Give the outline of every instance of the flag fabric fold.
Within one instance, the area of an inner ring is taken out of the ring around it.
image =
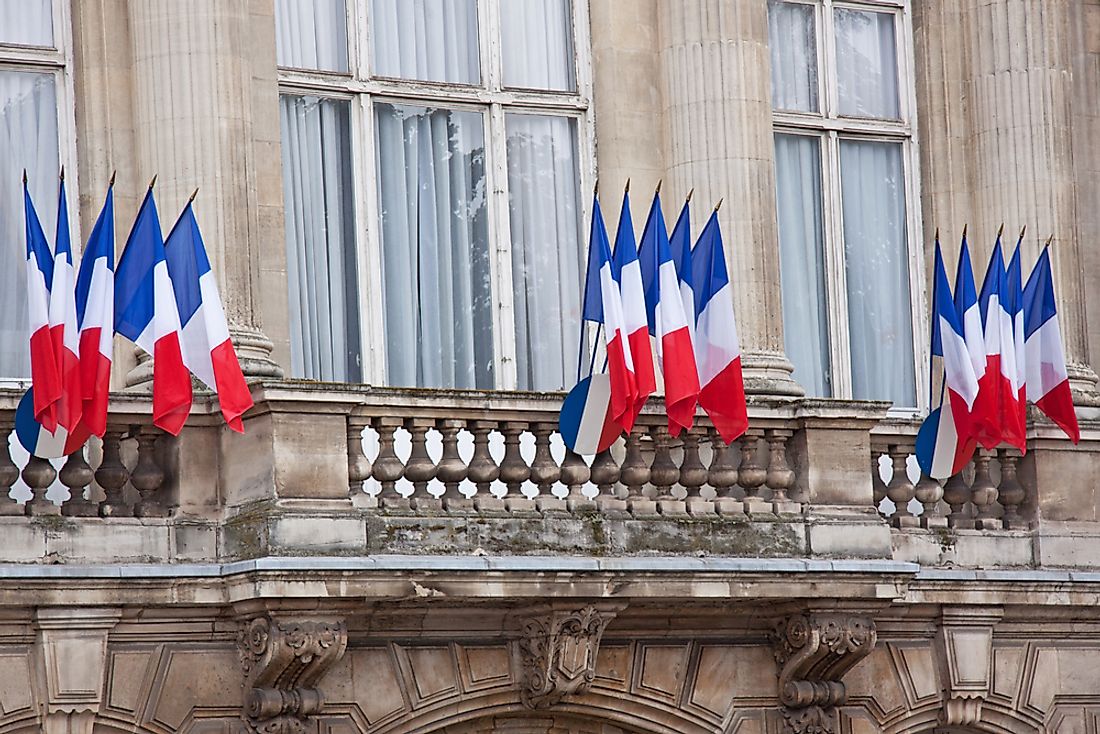
[[[1026,366],[1025,387],[1027,398],[1060,427],[1075,444],[1081,439],[1069,383],[1057,311],[1049,253],[1049,248],[1044,248],[1023,290]]]
[[[82,423],[89,433],[101,437],[105,434],[113,352],[114,322],[114,210],[113,184],[109,186],[103,205],[81,259],[75,288],[77,322],[79,331],[79,354],[82,396]]]
[[[54,353],[57,363],[61,389],[57,405],[57,430],[54,438],[64,446],[67,453],[83,444],[88,435],[86,431],[78,431],[82,413],[83,395],[79,355],[80,336],[78,330],[75,297],[75,278],[64,179],[63,174],[59,186],[53,272],[49,298],[49,321]]]
[[[24,177],[24,203],[26,250],[26,266],[31,375],[34,388],[33,397],[33,411],[35,420],[46,430],[51,433],[56,430],[58,405],[62,393],[61,377],[50,328],[50,290],[53,280],[54,259],[36,211]]]
[[[612,260],[612,274],[620,293],[622,308],[622,330],[629,347],[633,368],[633,376],[635,385],[633,405],[623,425],[624,431],[629,432],[646,401],[656,388],[656,383],[650,341],[645,295],[629,203],[629,192],[625,190],[621,208]]]
[[[679,283],[679,290],[684,312],[687,318],[689,334],[694,345],[695,333],[695,312],[694,285],[692,270],[692,248],[690,228],[690,200],[685,200],[669,238],[671,256]]]

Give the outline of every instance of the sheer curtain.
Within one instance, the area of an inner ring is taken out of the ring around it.
[[[375,103],[375,108],[388,384],[429,387],[494,388],[493,318],[485,170],[483,115],[478,112]]]
[[[318,380],[358,382],[361,378],[357,289],[351,172],[349,103],[338,100],[324,100],[313,97],[282,96],[281,101],[282,142],[292,369],[293,375]]]
[[[902,152],[900,144],[841,140],[840,152],[849,325],[852,366],[853,397],[857,399],[892,400],[896,406],[910,407],[916,405],[914,365]]]
[[[370,19],[373,72],[376,76],[467,84],[479,84],[480,76],[476,0],[372,0]]]
[[[56,227],[57,197],[57,176],[60,168],[55,81],[54,74],[0,70],[0,241],[3,245],[0,249],[0,377],[18,378],[30,375],[27,322],[24,215],[22,189],[22,170],[28,171],[30,191],[44,229],[52,242]]]
[[[279,66],[332,71],[347,71],[349,67],[346,9],[344,0],[276,0],[275,14],[277,41],[277,58]]]
[[[507,0],[500,4],[503,77],[505,87],[571,91],[575,89],[575,58],[572,28],[572,10],[570,0]]]
[[[815,6],[810,5],[769,0],[768,13],[772,76],[773,109],[813,112],[818,111],[818,71],[817,67]]]
[[[581,221],[576,126],[574,118],[525,114],[506,115],[512,265],[518,388],[528,390],[560,390],[575,378],[579,333],[582,274]]]
[[[806,390],[809,396],[830,397],[832,393],[825,279],[821,149],[819,137],[777,134],[775,138],[777,201],[780,247],[785,349],[795,368],[794,377]]]
[[[0,44],[11,44],[53,47],[52,4],[51,0],[0,0]]]
[[[900,117],[894,20],[893,14],[838,8],[833,12],[836,41],[836,59],[840,114],[845,115],[895,119]]]

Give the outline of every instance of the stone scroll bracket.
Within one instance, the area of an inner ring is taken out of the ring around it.
[[[587,690],[595,677],[598,652],[603,633],[609,623],[625,605],[596,604],[580,608],[539,610],[519,619],[520,635],[515,647],[521,673],[519,677],[521,700],[530,709],[543,709],[557,704],[566,696],[580,694]]]
[[[846,701],[846,688],[841,679],[854,666],[874,649],[877,639],[876,625],[870,617],[843,613],[809,613],[786,616],[776,624],[774,635],[774,655],[779,666],[778,691],[785,731],[791,734],[834,734],[837,730],[836,707]]]
[[[993,670],[993,629],[1003,615],[1003,608],[997,607],[944,606],[941,612],[940,626],[936,639],[937,654],[939,658],[944,695],[944,705],[940,722],[947,726],[972,726],[981,720],[983,705],[989,694]]]
[[[244,700],[243,717],[251,732],[266,734],[298,734],[305,731],[308,717],[319,712],[325,702],[317,683],[343,655],[347,644],[346,622],[340,618],[302,618],[265,615],[243,621],[238,636],[238,647],[244,674]]]

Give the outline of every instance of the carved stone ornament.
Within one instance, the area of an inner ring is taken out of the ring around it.
[[[584,692],[595,677],[597,653],[604,629],[614,616],[614,612],[602,611],[592,606],[575,611],[555,611],[545,615],[527,619],[523,625],[519,648],[523,669],[521,685],[521,697],[524,704],[533,709],[552,706],[568,695]]]
[[[320,711],[324,699],[316,685],[330,667],[342,657],[347,643],[346,626],[344,620],[293,620],[280,618],[258,617],[243,623],[238,636],[238,648],[245,676],[244,716],[250,731],[260,734],[299,734],[305,731],[307,717]]]
[[[836,707],[846,701],[846,689],[841,679],[846,672],[873,650],[877,640],[876,624],[868,617],[835,613],[816,613],[805,615],[793,615],[778,622],[775,629],[775,658],[780,667],[778,691],[786,730],[794,734],[833,734],[836,730]]]

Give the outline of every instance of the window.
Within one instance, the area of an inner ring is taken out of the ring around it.
[[[576,366],[584,260],[582,227],[586,205],[580,193],[591,177],[588,74],[585,65],[587,7],[582,0],[276,0],[293,375],[307,378],[446,388],[557,390],[569,385]]]
[[[919,318],[920,273],[917,201],[913,194],[916,158],[912,116],[909,0],[866,0],[858,3],[833,0],[768,0],[775,138],[777,196],[786,352],[795,366],[795,377],[811,395],[894,401],[899,408],[916,405],[918,374],[914,318]]]
[[[30,190],[47,236],[53,240],[57,208],[57,175],[62,162],[73,155],[60,145],[63,140],[71,141],[72,119],[58,112],[68,110],[64,72],[66,62],[61,3],[45,0],[0,0],[0,241],[6,245],[0,248],[0,378],[27,378],[30,373],[27,328],[22,171],[27,170]],[[68,186],[70,195],[75,197],[76,185]],[[76,210],[69,202],[74,221]]]

